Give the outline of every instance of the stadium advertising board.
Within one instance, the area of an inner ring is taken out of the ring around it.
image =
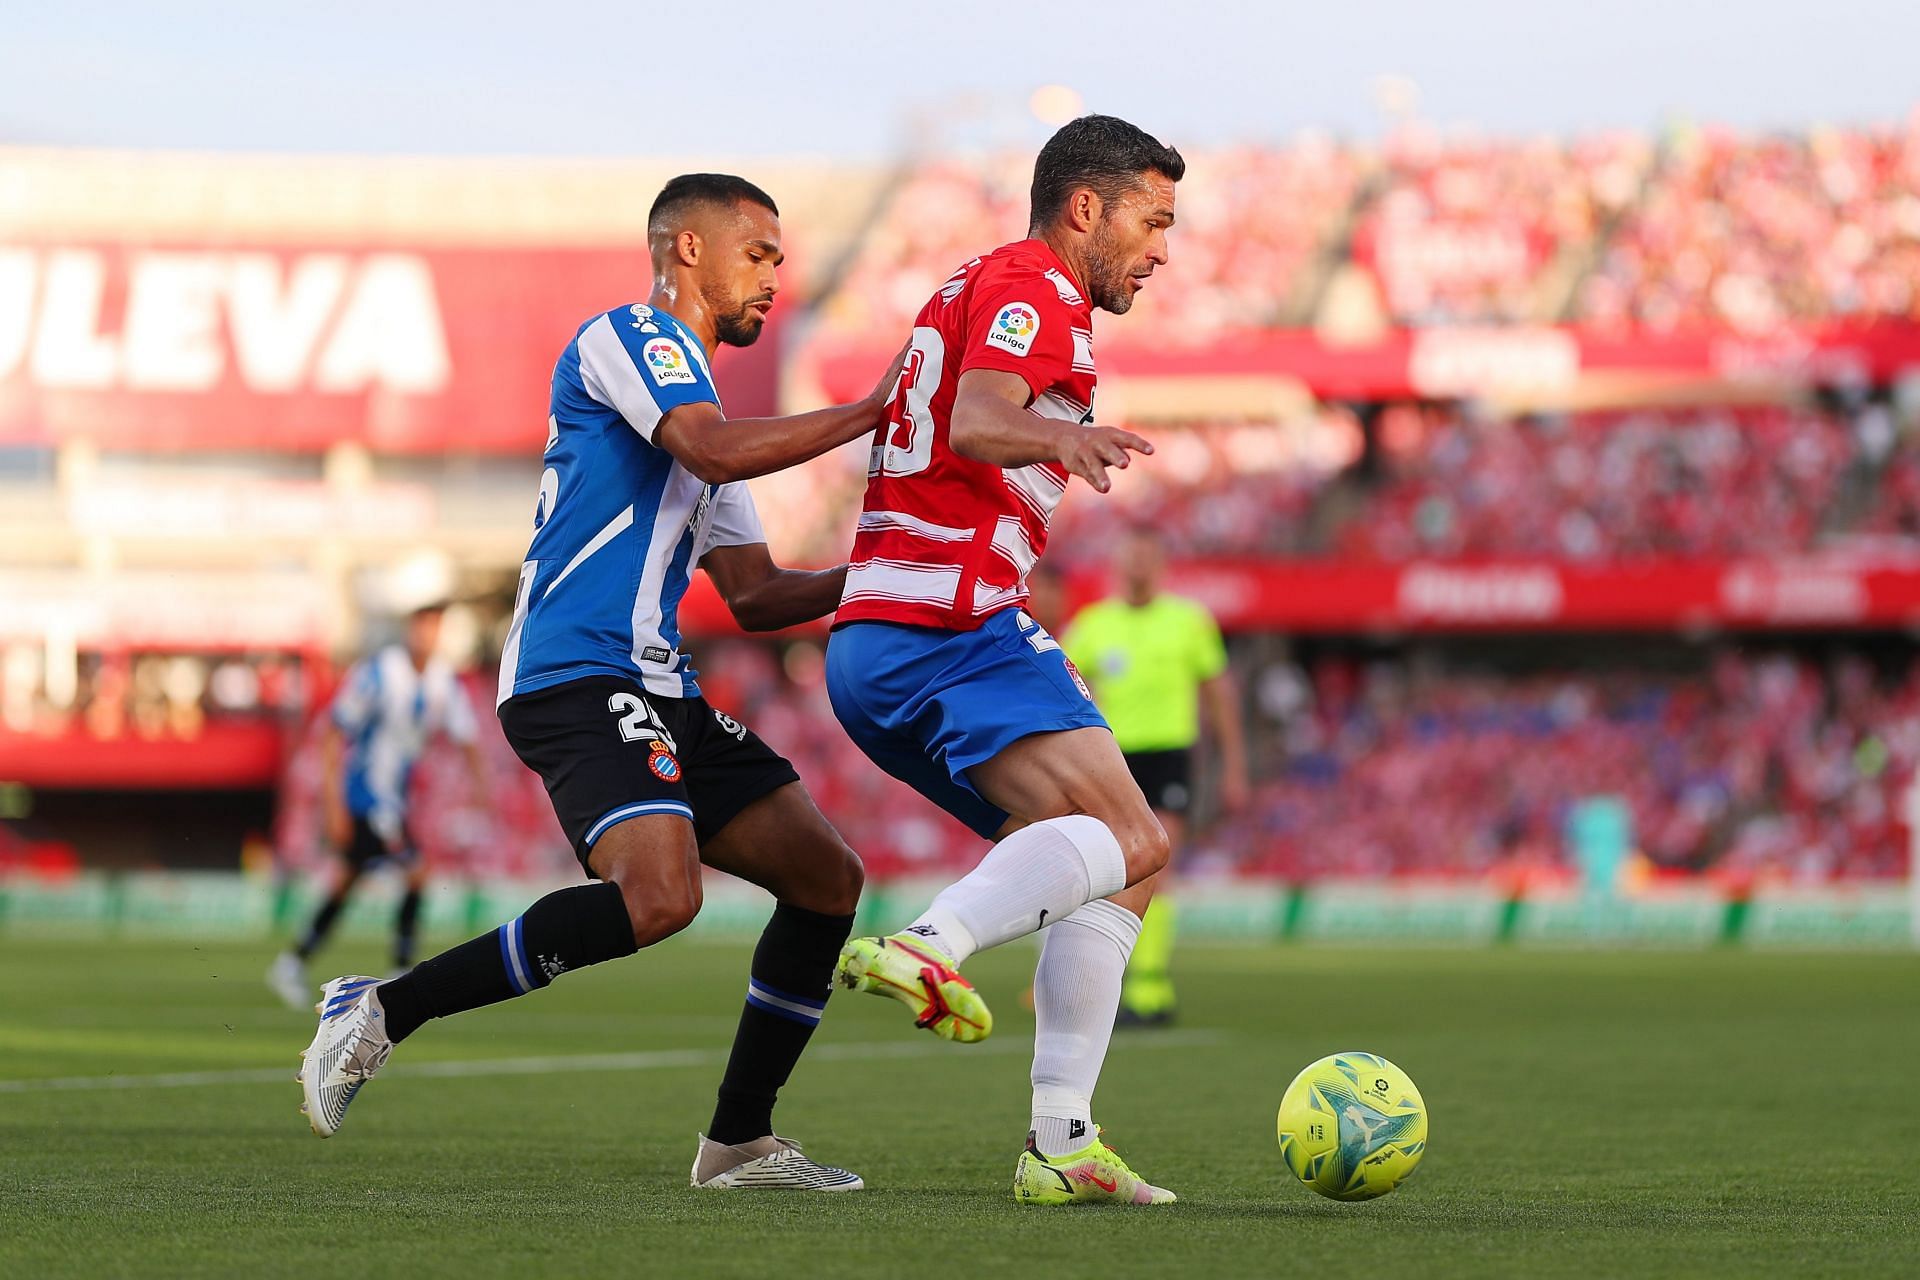
[[[1677,627],[1748,629],[1903,627],[1920,622],[1920,558],[1883,556],[1716,561],[1654,561],[1579,566],[1552,562],[1421,562],[1393,565],[1237,560],[1192,561],[1175,566],[1182,593],[1204,602],[1226,629],[1335,633],[1378,630],[1425,632],[1492,630],[1672,630]],[[680,605],[683,624],[694,633],[730,634],[738,630],[711,585],[697,578]],[[1093,599],[1106,588],[1098,572],[1075,577],[1071,593],[1078,603]]]
[[[1677,626],[1756,628],[1907,626],[1920,619],[1920,561],[1908,556],[1882,555],[1719,561],[1657,561],[1586,565],[1526,561],[1362,565],[1292,562],[1222,561],[1184,564],[1179,572],[1184,591],[1208,604],[1226,626],[1298,631],[1531,629],[1670,630]]]
[[[638,247],[507,248],[270,246],[206,243],[151,244],[0,243],[0,443],[31,444],[81,439],[122,450],[227,449],[314,451],[353,441],[384,453],[538,451],[553,360],[584,319],[645,292],[648,268]],[[733,401],[752,400],[755,388],[738,386],[742,373],[771,378],[756,362],[742,362],[733,374]]]

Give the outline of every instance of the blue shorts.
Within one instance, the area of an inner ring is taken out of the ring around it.
[[[827,684],[834,712],[850,737],[880,768],[908,784],[983,837],[993,838],[1009,816],[982,797],[965,775],[969,768],[989,760],[1018,739],[1038,733],[1108,726],[1079,675],[1054,639],[1022,610],[1008,609],[992,616],[976,631],[953,631],[872,621],[850,623],[833,631],[826,656]]]

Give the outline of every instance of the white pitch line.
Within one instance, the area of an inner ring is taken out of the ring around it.
[[[578,1055],[435,1061],[399,1066],[396,1073],[405,1077],[477,1077],[610,1071],[646,1071],[724,1065],[728,1050],[688,1049]],[[0,1079],[0,1094],[47,1092],[177,1088],[228,1085],[292,1083],[293,1067],[221,1071],[181,1072],[149,1075],[60,1077],[37,1079]],[[950,1053],[968,1057],[1031,1052],[1031,1042],[1006,1040],[965,1048],[929,1043],[893,1041],[867,1044],[825,1044],[808,1050],[807,1058],[832,1060],[932,1057]],[[1188,1048],[1216,1044],[1225,1038],[1221,1033],[1203,1030],[1157,1032],[1123,1041],[1123,1049]]]

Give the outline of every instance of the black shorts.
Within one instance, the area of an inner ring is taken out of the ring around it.
[[[352,837],[343,854],[350,867],[358,873],[386,859],[403,865],[411,863],[416,856],[416,847],[408,830],[403,825],[399,847],[393,847],[377,832],[366,816],[354,816]]]
[[[750,804],[799,777],[791,764],[744,726],[699,698],[673,698],[647,693],[637,681],[608,677],[588,677],[510,698],[498,711],[508,741],[523,762],[541,776],[563,828],[584,868],[598,838],[621,821],[650,814],[678,814],[692,821],[697,841],[704,844]]]
[[[1188,812],[1192,804],[1191,753],[1186,749],[1124,753],[1124,759],[1133,778],[1152,808],[1182,816]]]

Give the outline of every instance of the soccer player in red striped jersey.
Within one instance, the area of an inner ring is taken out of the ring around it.
[[[921,1025],[950,1040],[974,1042],[991,1031],[991,1013],[958,969],[972,953],[1047,928],[1034,988],[1037,1020],[1032,1121],[1013,1187],[1021,1203],[1163,1203],[1175,1197],[1140,1178],[1098,1137],[1090,1102],[1112,1031],[1124,969],[1169,844],[1086,687],[1053,638],[1025,611],[1027,575],[1045,549],[1051,515],[1074,476],[1106,493],[1109,470],[1153,449],[1137,434],[1094,424],[1093,310],[1123,314],[1167,256],[1176,184],[1186,170],[1180,153],[1115,117],[1088,116],[1067,124],[1043,148],[1034,167],[1029,237],[962,265],[920,311],[887,421],[876,432],[865,504],[828,653],[829,692],[842,726],[874,761],[995,844],[983,860],[901,933],[849,942],[837,971],[843,986],[901,999]]]

